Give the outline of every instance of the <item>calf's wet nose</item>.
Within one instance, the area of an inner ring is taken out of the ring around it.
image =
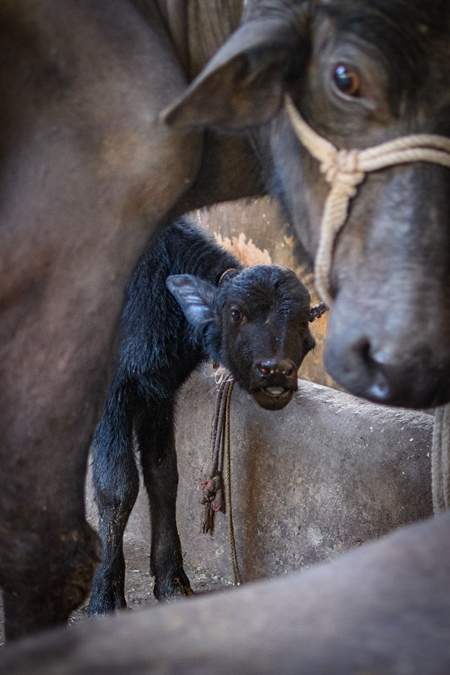
[[[253,365],[252,374],[252,388],[251,392],[259,405],[268,410],[280,410],[286,406],[292,398],[293,392],[297,390],[297,368],[294,362],[289,359],[281,358],[273,358],[269,359],[256,361]]]
[[[294,363],[289,359],[279,359],[274,358],[258,361],[254,365],[254,373],[256,378],[262,385],[267,386],[271,385],[275,386],[278,384],[284,386],[291,386],[294,380],[296,383],[297,375],[297,369]]]

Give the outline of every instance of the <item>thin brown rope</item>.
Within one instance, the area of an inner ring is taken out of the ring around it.
[[[225,403],[224,432],[225,440],[225,457],[226,479],[225,485],[226,487],[226,507],[228,530],[228,534],[233,574],[233,582],[236,587],[242,584],[239,568],[236,549],[236,545],[234,531],[234,525],[232,511],[231,467],[230,421],[230,410],[231,396],[234,382],[231,378],[226,395]]]
[[[220,512],[225,512],[225,504],[223,492],[223,450],[222,433],[225,408],[223,404],[225,392],[226,381],[222,380],[218,387],[215,410],[211,432],[211,460],[205,476],[201,483],[202,493],[202,497],[201,502],[204,506],[201,528],[202,533],[207,533],[214,534],[215,517],[215,513]]]
[[[231,397],[234,381],[230,372],[223,368],[219,368],[216,375],[217,396],[211,434],[211,461],[206,476],[202,482],[202,498],[201,502],[204,506],[201,530],[205,533],[214,534],[215,514],[219,512],[226,513],[227,517],[228,534],[234,586],[241,585],[241,580],[237,557],[232,510],[231,473],[230,411]],[[226,476],[225,487],[224,491],[223,472],[224,464]]]

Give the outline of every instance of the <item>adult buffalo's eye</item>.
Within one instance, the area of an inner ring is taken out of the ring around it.
[[[230,312],[233,323],[238,324],[241,322],[243,317],[241,311],[236,307],[232,307]]]
[[[356,72],[346,65],[340,64],[335,67],[333,74],[333,79],[335,84],[339,91],[348,96],[359,96],[359,78]]]

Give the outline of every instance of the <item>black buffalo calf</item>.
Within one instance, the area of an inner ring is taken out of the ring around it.
[[[129,285],[124,310],[118,364],[109,392],[103,416],[96,430],[93,445],[93,474],[95,497],[99,510],[99,527],[103,548],[103,558],[96,571],[89,608],[90,614],[95,615],[125,607],[124,586],[125,566],[122,545],[123,531],[138,494],[139,483],[133,448],[135,440],[140,454],[144,481],[149,496],[151,519],[151,571],[155,576],[154,596],[161,599],[192,592],[182,564],[182,552],[176,524],[177,465],[174,438],[174,400],[181,385],[200,362],[209,359],[228,368],[239,385],[250,393],[262,407],[271,410],[281,409],[288,403],[297,387],[297,371],[303,359],[315,343],[309,329],[310,299],[308,291],[292,271],[276,265],[260,265],[244,269],[232,255],[218,246],[213,239],[184,219],[169,225],[139,262]]]

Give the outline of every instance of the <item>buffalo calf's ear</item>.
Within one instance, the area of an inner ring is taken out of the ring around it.
[[[201,328],[212,322],[215,316],[213,309],[213,304],[215,288],[212,284],[193,275],[184,274],[169,276],[166,281],[166,285],[169,291],[174,295],[187,319],[191,325],[197,328]]]
[[[162,112],[162,120],[170,125],[187,128],[200,128],[210,126],[227,131],[243,129],[268,122],[277,112],[282,105],[286,79],[295,62],[298,67],[299,55],[305,52],[306,37],[301,36],[300,24],[304,23],[306,32],[307,21],[300,21],[298,12],[288,11],[285,17],[259,16],[246,22],[231,36],[187,90],[185,94]]]

